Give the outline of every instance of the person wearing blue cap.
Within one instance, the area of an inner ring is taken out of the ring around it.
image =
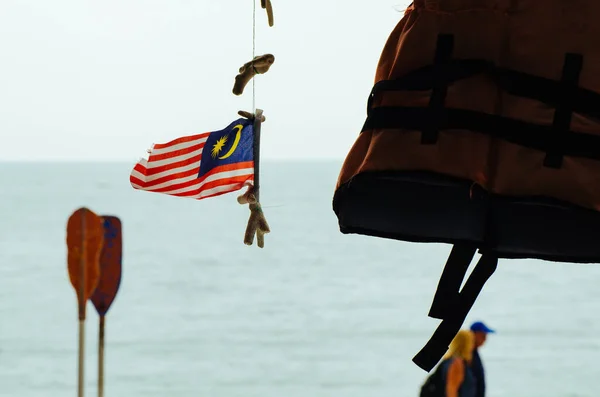
[[[473,351],[472,366],[472,370],[476,380],[476,397],[485,397],[485,377],[483,365],[478,350],[485,342],[489,333],[495,333],[495,331],[486,326],[483,322],[477,321],[472,324],[470,328],[471,332],[473,332],[475,339],[475,346]]]

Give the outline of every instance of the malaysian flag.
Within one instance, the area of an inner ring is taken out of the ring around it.
[[[141,159],[132,170],[129,183],[136,189],[182,197],[197,199],[212,197],[239,190],[247,183],[253,182],[254,176],[253,139],[253,120],[240,118],[221,130],[182,137],[166,143],[153,145],[148,159]]]

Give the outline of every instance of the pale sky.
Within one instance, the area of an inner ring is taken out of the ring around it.
[[[238,69],[252,57],[252,2],[221,0],[0,0],[0,160],[104,160],[137,161],[153,143],[165,142],[181,136],[221,129],[237,118],[237,111],[252,109],[252,84],[248,85],[242,96],[236,96],[231,92]],[[264,159],[326,158],[343,159],[359,133],[366,116],[366,104],[382,47],[410,0],[312,1],[272,0],[276,26],[268,27],[265,11],[256,0],[256,54],[273,53],[275,62],[267,74],[256,77],[256,106],[263,109],[267,120],[263,126],[262,155]]]

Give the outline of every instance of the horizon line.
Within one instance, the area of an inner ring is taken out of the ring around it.
[[[0,159],[0,163],[129,163],[136,164],[141,158],[136,160],[120,159],[79,159],[75,158],[57,159],[47,159],[42,158],[38,159]],[[344,158],[299,158],[261,158],[259,162],[329,162],[344,161]]]

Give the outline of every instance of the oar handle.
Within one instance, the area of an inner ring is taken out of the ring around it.
[[[98,397],[104,397],[104,354],[105,332],[105,316],[99,316],[99,330],[98,365]]]
[[[84,397],[84,355],[85,357],[84,351],[85,345],[84,341],[85,335],[85,320],[80,318],[79,323],[79,346],[78,369],[78,397]]]

